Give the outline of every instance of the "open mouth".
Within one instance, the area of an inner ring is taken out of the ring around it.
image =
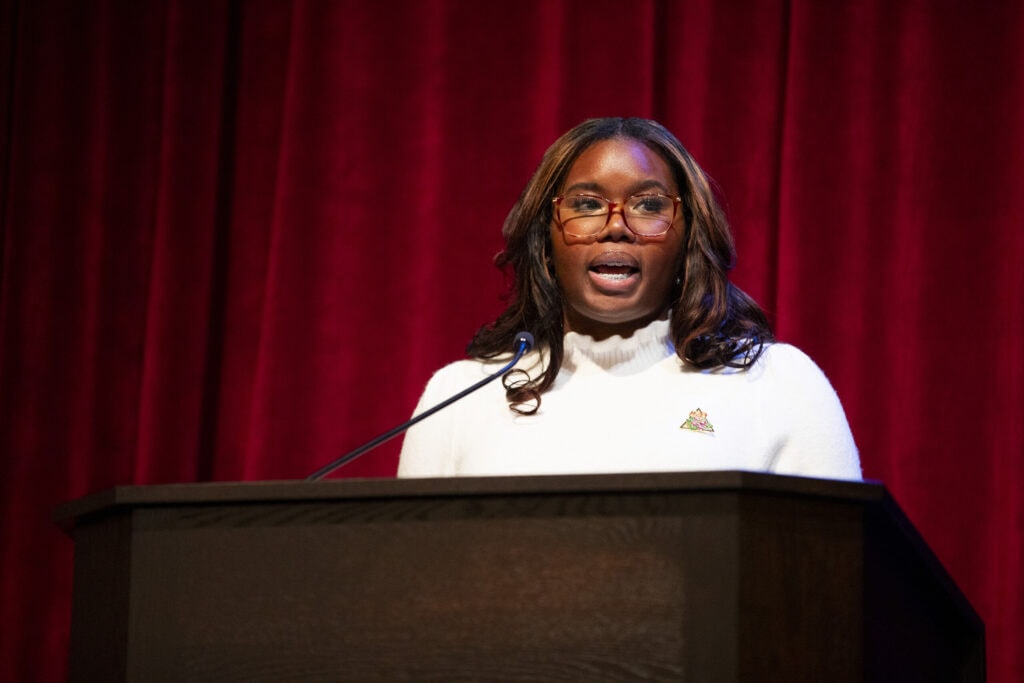
[[[601,278],[614,281],[627,279],[631,276],[639,272],[639,268],[624,264],[616,264],[607,263],[603,264],[598,264],[591,266],[590,271]]]
[[[640,273],[639,263],[635,257],[621,251],[609,251],[597,255],[590,263],[588,269],[592,277],[596,277],[601,281],[610,283],[623,282],[629,280]]]

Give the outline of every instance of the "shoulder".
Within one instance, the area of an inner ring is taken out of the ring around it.
[[[429,380],[427,386],[427,392],[445,392],[454,393],[490,376],[502,369],[511,360],[511,356],[494,359],[463,359],[447,364],[436,371]],[[532,377],[539,376],[542,365],[541,355],[534,351],[525,355],[515,367],[524,370]]]
[[[724,376],[731,376],[747,382],[756,382],[781,380],[786,381],[800,380],[801,378],[816,379],[824,378],[824,374],[817,364],[805,353],[796,347],[789,344],[778,342],[770,342],[762,345],[753,363],[745,362],[744,354],[748,357],[754,353],[741,354],[733,359],[734,365],[724,365],[704,370],[692,368],[684,365],[684,369],[697,373]]]
[[[487,375],[491,364],[475,359],[463,359],[448,364],[435,371],[429,382],[444,382],[449,380],[466,379],[471,379],[479,375]],[[501,367],[499,364],[494,364],[494,368],[491,372]]]
[[[748,382],[760,387],[759,395],[770,403],[794,401],[823,401],[830,404],[836,399],[835,390],[824,372],[815,361],[799,348],[789,344],[775,342],[765,345],[762,353],[755,363],[746,370]]]
[[[783,413],[798,418],[802,415],[811,419],[823,419],[827,414],[841,416],[845,424],[845,418],[837,393],[823,371],[806,353],[791,345],[775,343],[765,348],[765,352],[755,365],[754,372],[760,372],[762,376],[760,396],[765,403],[765,409],[773,413]]]
[[[447,364],[434,372],[427,382],[421,401],[435,402],[438,397],[454,393],[478,381],[489,374],[487,370],[489,365],[480,361],[469,359],[464,359]]]
[[[805,353],[793,345],[775,342],[765,345],[763,353],[755,364],[754,368],[761,367],[767,374],[787,376],[792,379],[798,379],[804,377],[811,379],[824,378],[824,374],[820,367]]]

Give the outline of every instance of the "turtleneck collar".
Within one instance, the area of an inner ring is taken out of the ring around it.
[[[584,371],[588,366],[617,374],[628,374],[642,370],[655,364],[674,354],[674,347],[669,338],[669,320],[656,320],[625,338],[617,335],[598,341],[592,337],[574,332],[567,333],[564,338],[563,369],[573,372]]]

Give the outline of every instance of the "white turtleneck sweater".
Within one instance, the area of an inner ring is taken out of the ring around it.
[[[573,474],[705,470],[751,470],[825,478],[861,480],[861,470],[857,451],[839,399],[821,370],[802,351],[785,344],[770,344],[751,369],[698,370],[685,366],[675,354],[669,338],[667,321],[656,321],[625,339],[617,336],[600,341],[574,333],[566,334],[564,361],[553,387],[543,395],[539,412],[526,417],[510,411],[501,382],[496,381],[413,427],[405,437],[398,473],[400,477]],[[415,412],[421,412],[496,371],[503,363],[462,360],[442,368],[430,380]],[[541,368],[541,355],[533,351],[518,364],[536,378]]]

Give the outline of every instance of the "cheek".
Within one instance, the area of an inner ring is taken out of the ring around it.
[[[675,288],[676,274],[671,262],[665,262],[663,269],[659,270],[655,276],[648,280],[645,298],[651,305],[658,306],[662,306],[673,303]]]
[[[569,265],[572,261],[571,254],[569,254],[565,248],[554,248],[552,252],[552,262],[557,273],[562,273],[568,270]]]
[[[578,268],[574,267],[572,259],[563,252],[556,251],[552,260],[552,266],[550,269],[552,277],[559,289],[571,297],[576,292],[582,288],[581,277],[577,274]]]
[[[552,229],[549,257],[550,264],[549,269],[559,284],[564,286],[563,279],[570,273],[581,268],[582,258],[578,253],[581,249],[575,249],[570,245],[565,244],[559,231]]]
[[[656,273],[656,279],[660,282],[674,283],[678,273],[682,266],[684,259],[681,240],[677,239],[658,246],[658,251],[649,262],[652,272]]]
[[[677,288],[676,284],[683,258],[677,250],[667,250],[649,263],[652,275],[648,280],[647,284],[648,288],[647,300],[652,303],[657,302],[658,306],[672,304],[677,294]]]

